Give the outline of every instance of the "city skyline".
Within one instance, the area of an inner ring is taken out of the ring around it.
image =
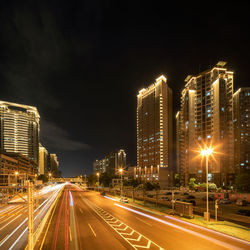
[[[39,4],[33,3],[13,4],[1,2],[1,41],[0,46],[2,66],[0,72],[2,88],[0,95],[0,100],[36,106],[41,116],[41,142],[51,152],[55,152],[59,157],[63,175],[67,176],[90,173],[93,161],[116,149],[123,148],[127,153],[127,161],[129,165],[136,165],[136,96],[139,90],[147,86],[162,74],[167,75],[169,84],[173,91],[174,109],[173,116],[179,110],[181,90],[185,87],[183,83],[187,74],[195,75],[212,66],[219,61],[228,61],[228,68],[235,70],[234,85],[235,89],[249,85],[250,79],[248,72],[249,43],[248,24],[247,13],[243,14],[247,8],[220,4],[215,9],[211,6],[202,11],[202,18],[197,5],[190,5],[181,11],[178,6],[169,6],[165,9],[145,4],[141,6],[134,4],[132,8],[125,4],[123,9],[110,3],[105,6],[98,2],[82,4],[77,2],[71,4],[61,1],[59,10],[56,4],[44,2]],[[221,8],[228,10],[221,12]]]

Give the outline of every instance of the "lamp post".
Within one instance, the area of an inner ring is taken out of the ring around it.
[[[95,174],[97,175],[98,181],[98,193],[99,191],[99,179],[100,173]]]
[[[122,185],[123,187],[122,183],[123,184],[122,180],[122,176],[123,170],[124,169],[120,168],[119,171],[121,175],[121,199],[122,197]]]
[[[209,219],[209,207],[208,192],[208,161],[209,157],[213,152],[212,148],[205,147],[205,148],[201,150],[201,153],[203,157],[206,157],[206,199],[207,203],[206,208],[207,206],[206,211],[206,220],[208,223]]]

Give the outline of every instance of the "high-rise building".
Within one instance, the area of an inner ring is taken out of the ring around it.
[[[99,160],[97,160],[93,163],[94,173],[98,173],[96,172],[102,173],[106,172],[112,175],[117,174],[119,174],[119,170],[120,168],[124,169],[126,166],[126,154],[124,150],[122,149],[119,150],[111,152],[104,157],[103,159]]]
[[[45,147],[43,147],[40,143],[39,145],[39,174],[43,175],[46,174],[46,175],[48,174],[49,162],[49,156],[48,152]]]
[[[180,174],[181,165],[180,167],[181,161],[181,142],[182,138],[181,127],[181,122],[180,111],[178,111],[176,115],[176,173]]]
[[[172,102],[172,89],[168,86],[166,77],[162,74],[155,82],[146,89],[140,90],[137,96],[137,165],[135,173],[135,177],[145,182],[159,182],[160,186],[163,187],[171,186],[173,183],[173,163],[172,159],[173,155],[173,128],[172,124],[173,120],[172,115],[173,111]]]
[[[234,106],[234,120],[233,118],[234,126],[234,156],[235,162],[234,160],[235,170],[237,174],[245,170],[250,170],[250,90],[249,86],[244,88],[241,88],[236,91],[233,96]]]
[[[57,175],[59,175],[59,164],[58,159],[56,154],[49,154],[49,170],[54,177],[61,177]]]
[[[34,161],[38,164],[39,160],[39,127],[40,129],[39,121],[40,117],[38,112],[36,108],[31,106],[23,105],[4,101],[0,101],[0,149],[4,151],[9,152],[19,153],[25,156]]]
[[[216,66],[195,76],[188,76],[185,80],[186,84],[181,97],[181,109],[180,113],[181,125],[181,144],[180,169],[182,185],[188,185],[189,178],[194,177],[199,182],[205,182],[206,178],[206,174],[205,161],[201,161],[198,150],[205,145],[216,147],[217,153],[214,154],[214,158],[210,157],[209,166],[209,181],[215,182],[219,186],[228,185],[232,184],[234,177],[233,154],[234,156],[233,133],[233,72],[229,71],[224,67],[227,63],[223,62],[218,62]]]

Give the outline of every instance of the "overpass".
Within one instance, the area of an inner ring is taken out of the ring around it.
[[[49,182],[55,182],[59,183],[68,182],[77,183],[81,183],[83,182],[82,178],[74,177],[70,178],[51,178],[50,177]]]

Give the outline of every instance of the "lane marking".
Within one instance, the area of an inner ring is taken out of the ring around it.
[[[72,243],[72,238],[71,229],[69,225],[69,228],[70,240]]]
[[[135,218],[149,226],[152,227],[152,225],[139,218],[135,216]]]
[[[95,232],[89,223],[88,224],[91,230],[95,237],[96,237],[96,233]]]
[[[2,227],[1,226],[0,231],[11,223],[23,214],[19,214],[19,215],[6,224]]]
[[[46,229],[46,231],[43,239],[40,247],[40,250],[42,250],[43,245],[48,232],[48,230],[50,226],[54,213],[56,208],[59,201],[59,199],[58,199],[56,204],[54,208],[51,216],[49,221],[48,226]]]
[[[117,233],[134,249],[147,248],[153,247],[155,249],[163,250],[163,248],[140,233],[124,223],[101,208],[97,206],[97,205],[85,198],[81,198],[99,217],[105,222]],[[112,219],[108,219],[108,218],[112,217]]]
[[[0,242],[1,244],[3,240],[4,242],[5,238],[7,238],[8,235],[8,233]]]
[[[224,241],[217,240],[209,236],[206,236],[200,233],[182,227],[169,222],[163,220],[156,217],[151,216],[147,214],[145,214],[136,210],[126,207],[116,203],[113,204],[119,207],[123,208],[130,211],[148,218],[150,218],[154,220],[162,223],[167,225],[178,229],[182,231],[187,232],[196,236],[212,242],[217,245],[222,246],[231,250],[233,245],[232,245],[228,243],[222,242]],[[240,248],[236,248],[238,247],[234,246],[234,249],[242,249]]]

